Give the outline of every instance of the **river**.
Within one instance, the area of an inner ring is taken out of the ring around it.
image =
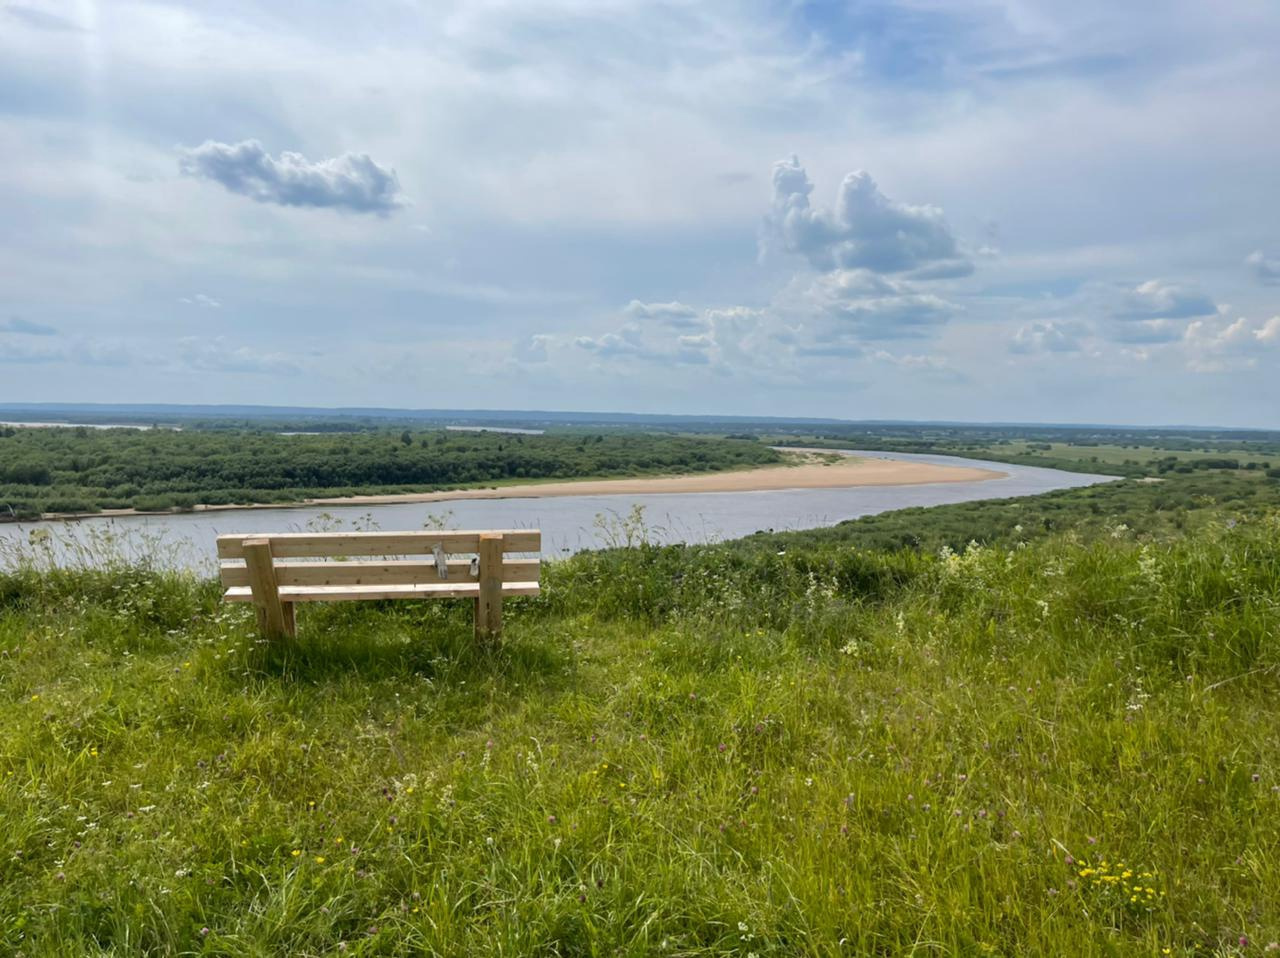
[[[219,511],[163,515],[90,518],[55,522],[0,524],[0,562],[9,563],[32,535],[49,538],[46,548],[60,563],[91,563],[106,551],[148,561],[212,572],[216,567],[213,541],[218,534],[232,533],[354,529],[409,530],[425,528],[541,528],[544,557],[567,555],[577,551],[624,543],[629,529],[652,542],[711,542],[737,538],[762,530],[785,531],[831,526],[847,519],[904,508],[1030,495],[1112,481],[1114,477],[943,456],[854,451],[852,455],[974,467],[1005,472],[1006,477],[981,481],[914,485],[684,494],[595,495],[505,499]],[[638,507],[642,530],[629,521]]]

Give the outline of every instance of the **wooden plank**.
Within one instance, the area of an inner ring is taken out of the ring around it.
[[[468,583],[438,583],[392,584],[368,586],[290,586],[279,588],[280,598],[286,603],[445,598],[478,598],[481,587],[474,580]],[[540,594],[540,584],[536,581],[502,583],[502,596],[531,596]],[[225,601],[237,603],[254,602],[250,587],[234,587],[226,590],[223,596]]]
[[[249,589],[252,599],[259,609],[259,629],[269,639],[278,639],[287,636],[286,621],[274,573],[272,553],[269,541],[264,538],[254,538],[243,541],[243,551],[249,579]]]
[[[249,539],[264,538],[268,540],[275,558],[394,555],[421,555],[430,553],[438,542],[446,553],[478,553],[480,538],[486,531],[414,531],[408,532],[293,533],[265,535],[239,534],[220,535],[217,539],[217,552],[220,559],[244,559],[244,542]],[[535,553],[541,551],[541,530],[497,530],[503,537],[504,551],[514,553]]]
[[[502,630],[503,567],[504,537],[501,532],[481,533],[479,544],[479,592],[475,608],[475,635],[479,642],[495,642],[500,638]]]
[[[441,581],[434,562],[413,560],[354,561],[276,562],[274,566],[277,583],[280,587],[300,585],[363,585],[425,583],[445,581],[453,583],[477,583],[478,579],[470,575],[471,560],[452,560],[448,562],[449,578]],[[539,578],[540,559],[506,559],[503,563],[503,581],[530,581]],[[227,588],[249,585],[248,569],[244,565],[223,564],[220,569],[222,582]]]

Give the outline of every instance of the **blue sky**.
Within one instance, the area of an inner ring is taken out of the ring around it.
[[[568,409],[893,418],[1280,425],[1280,8],[1272,0],[1127,4],[1041,0],[830,2],[516,0],[327,2],[0,1],[0,401],[206,402]]]

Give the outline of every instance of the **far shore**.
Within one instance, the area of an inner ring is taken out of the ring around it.
[[[302,508],[316,506],[377,505],[468,500],[586,496],[682,494],[849,488],[867,486],[891,486],[984,481],[1008,477],[1006,473],[989,469],[867,457],[853,457],[822,449],[787,449],[788,463],[734,471],[612,479],[588,479],[540,482],[428,492],[359,495],[346,497],[310,498],[288,502],[253,504],[198,505],[193,512],[216,512],[237,510]],[[41,519],[53,520],[175,514],[171,512],[142,512],[131,508],[90,513],[46,514]]]

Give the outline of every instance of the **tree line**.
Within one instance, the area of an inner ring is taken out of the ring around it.
[[[777,452],[751,441],[630,432],[621,433],[522,435],[401,430],[319,435],[282,435],[253,431],[225,432],[118,429],[7,429],[0,432],[0,518],[27,518],[46,512],[78,512],[117,508],[154,510],[190,508],[198,504],[244,504],[359,493],[429,491],[506,482],[716,471],[778,462]]]

